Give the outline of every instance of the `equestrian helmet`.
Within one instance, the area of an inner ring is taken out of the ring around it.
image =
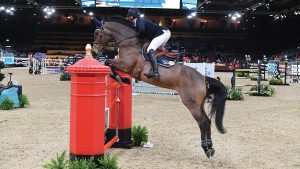
[[[136,8],[131,8],[132,9],[129,9],[127,14],[128,18],[130,16],[137,18],[140,17],[140,10]]]

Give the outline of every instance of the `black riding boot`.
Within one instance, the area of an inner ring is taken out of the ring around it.
[[[151,64],[152,68],[149,72],[150,73],[145,73],[144,75],[148,77],[146,78],[152,78],[159,79],[160,77],[158,70],[157,61],[156,59],[155,52],[152,48],[149,52],[149,60]]]

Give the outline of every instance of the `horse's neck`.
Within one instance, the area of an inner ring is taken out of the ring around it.
[[[136,40],[127,41],[129,42],[127,43],[131,45],[128,45],[125,44],[120,46],[119,51],[120,58],[126,59],[126,57],[135,58],[139,58],[141,55],[142,46],[141,45],[137,40]],[[133,54],[135,55],[133,56],[128,56],[128,53]],[[135,44],[136,45],[133,45],[131,44]]]
[[[119,58],[123,60],[125,64],[125,65],[129,66],[129,70],[127,70],[131,72],[127,72],[131,74],[133,70],[138,64],[144,61],[143,57],[141,53],[141,45],[139,44],[135,44],[137,45],[132,45],[120,46],[119,51]]]
[[[136,35],[136,34],[137,33],[132,30],[126,27],[125,28],[122,24],[122,27],[121,27],[117,25],[110,25],[108,28],[113,31],[114,38],[117,42],[121,41],[125,39]]]

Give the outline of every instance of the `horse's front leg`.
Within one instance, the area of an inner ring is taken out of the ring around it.
[[[118,59],[107,59],[104,64],[107,66],[111,67],[111,71],[110,76],[114,79],[120,83],[122,83],[120,82],[126,83],[130,85],[131,83],[130,79],[123,77],[122,77],[114,70],[117,70],[127,73],[127,70],[125,65],[126,65],[122,60]]]
[[[106,59],[105,63],[104,63],[105,65],[110,67],[116,70],[123,71],[121,72],[128,73],[128,67],[123,60],[119,59]]]

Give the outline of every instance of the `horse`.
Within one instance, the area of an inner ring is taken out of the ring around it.
[[[211,118],[215,116],[215,124],[218,131],[222,134],[226,132],[223,124],[223,120],[225,109],[227,90],[223,84],[218,80],[209,77],[205,77],[194,69],[180,63],[175,63],[171,68],[166,68],[159,66],[158,70],[160,75],[160,79],[150,79],[143,75],[151,69],[149,62],[145,61],[144,57],[141,51],[143,44],[139,38],[135,29],[130,21],[120,16],[114,16],[105,22],[100,29],[96,29],[94,33],[94,40],[92,50],[93,54],[100,54],[105,46],[113,39],[118,44],[119,50],[119,58],[112,59],[108,59],[105,61],[105,65],[110,66],[113,70],[117,70],[128,74],[135,78],[150,84],[177,91],[183,104],[187,107],[196,121],[200,129],[201,137],[201,145],[205,153],[208,158],[213,157],[215,153],[211,136]],[[209,116],[206,113],[204,107],[205,101],[208,96],[212,96],[211,109]]]

